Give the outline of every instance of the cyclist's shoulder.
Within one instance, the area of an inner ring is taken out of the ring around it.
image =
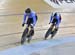
[[[36,12],[34,11],[30,12],[33,14],[36,14]]]
[[[57,13],[57,17],[61,17],[61,14],[59,13]]]
[[[34,11],[32,11],[31,14],[32,16],[36,16],[36,12]]]

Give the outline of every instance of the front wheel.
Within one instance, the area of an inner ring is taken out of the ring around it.
[[[53,28],[49,28],[45,35],[45,41],[49,35],[50,33],[51,35],[52,29]]]
[[[26,28],[23,33],[21,39],[21,44],[25,44],[24,43],[26,39],[26,35],[28,32],[28,28]]]

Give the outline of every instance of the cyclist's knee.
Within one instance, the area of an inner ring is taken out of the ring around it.
[[[58,26],[56,29],[55,27],[55,31],[58,31]]]
[[[34,26],[31,25],[31,30],[34,30]]]
[[[31,36],[35,35],[34,34],[34,30],[31,30],[30,33]]]
[[[55,25],[55,29],[58,29],[60,27],[57,25]]]

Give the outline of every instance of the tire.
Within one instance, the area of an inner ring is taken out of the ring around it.
[[[47,37],[51,34],[52,30],[52,28],[49,28],[45,35],[45,39],[47,39]]]
[[[25,44],[24,43],[27,37],[26,35],[28,32],[28,28],[26,28],[23,33],[21,39],[21,44]]]

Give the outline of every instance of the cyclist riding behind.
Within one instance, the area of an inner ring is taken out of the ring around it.
[[[51,37],[52,39],[57,32],[59,28],[59,24],[61,23],[61,15],[57,12],[53,13],[51,14],[53,15],[51,15],[49,24],[54,24],[55,28],[53,32],[52,33]]]

